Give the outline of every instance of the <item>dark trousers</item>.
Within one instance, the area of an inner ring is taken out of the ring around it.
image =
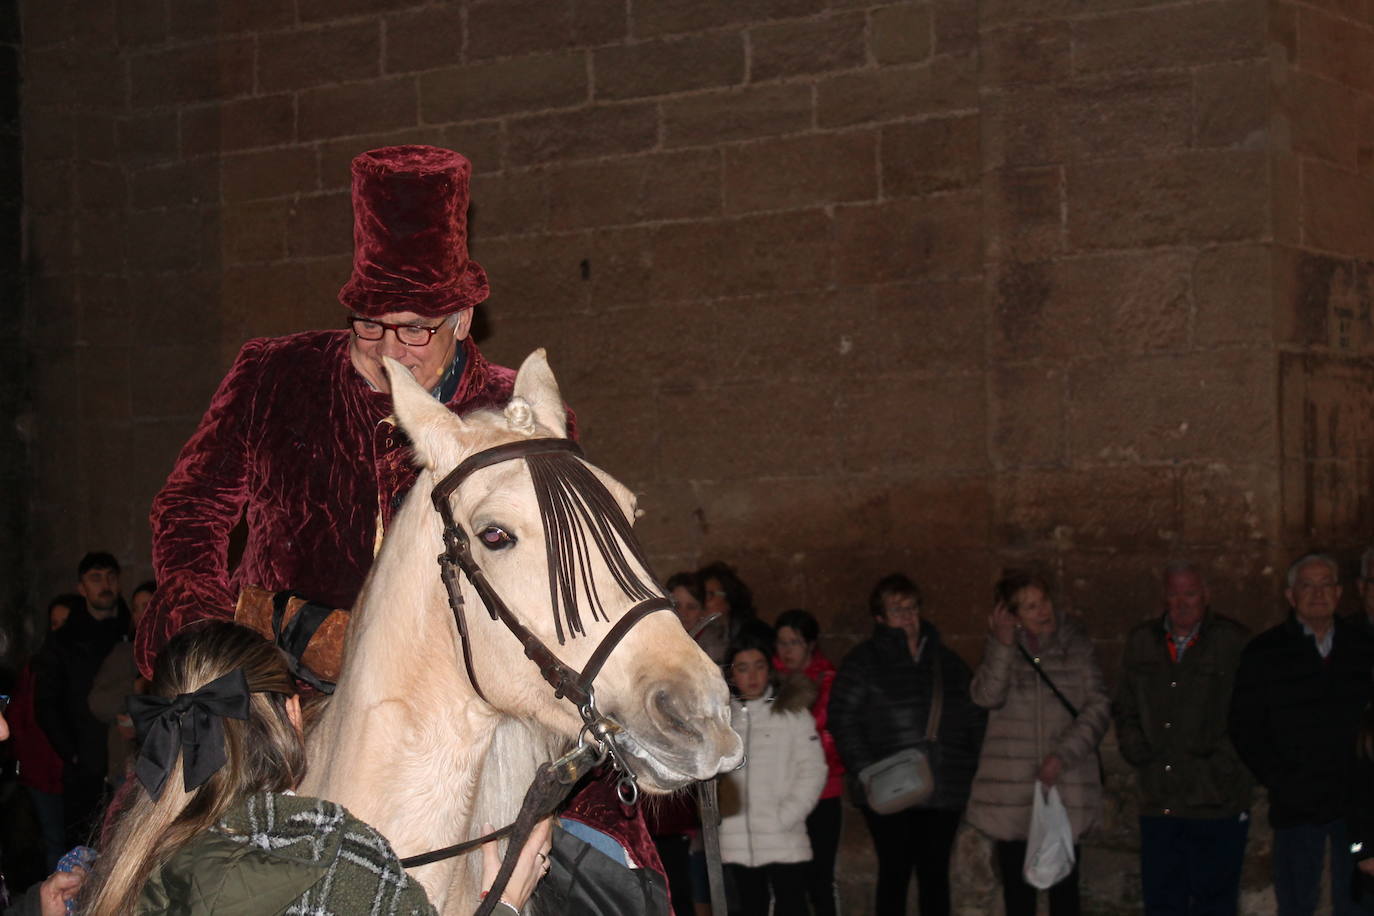
[[[69,848],[65,842],[62,796],[42,791],[30,786],[25,786],[31,799],[40,829],[43,844],[46,873],[51,873],[55,868],[62,854]]]
[[[1248,814],[1226,818],[1200,819],[1154,816],[1140,817],[1142,885],[1146,916],[1233,916],[1237,913],[1239,890],[1249,823]]]
[[[769,916],[770,890],[774,916],[807,916],[806,892],[805,888],[810,862],[796,863],[776,863],[755,867],[727,864],[726,869],[733,879],[738,895],[738,909],[730,912],[739,916]]]
[[[1037,889],[1024,881],[1023,871],[1027,847],[1026,841],[996,841],[994,845],[1001,875],[1006,916],[1035,916],[1037,905]],[[1050,916],[1079,916],[1081,909],[1079,889],[1079,846],[1074,844],[1075,862],[1072,870],[1068,876],[1048,890]]]
[[[1354,865],[1350,855],[1344,818],[1330,823],[1275,829],[1273,851],[1274,883],[1278,916],[1309,916],[1315,912],[1320,892],[1321,874],[1328,841],[1330,845],[1332,909],[1333,916],[1354,916],[1368,912],[1354,902],[1351,893],[1351,881]]]
[[[955,835],[962,816],[961,810],[912,809],[889,815],[879,815],[865,807],[862,811],[873,840],[878,861],[878,873],[874,916],[904,916],[909,883],[914,869],[917,881],[919,913],[923,916],[948,916],[950,909],[949,867]]]
[[[837,797],[819,800],[806,821],[806,828],[812,851],[812,861],[807,873],[807,892],[813,916],[836,916],[837,910],[834,874],[842,823],[842,812],[841,799]]]
[[[86,770],[69,764],[64,766],[62,800],[66,848],[82,845],[95,845],[104,803],[105,780],[103,772]]]

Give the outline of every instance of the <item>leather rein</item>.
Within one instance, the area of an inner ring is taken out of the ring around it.
[[[431,499],[443,522],[444,551],[437,556],[441,575],[459,634],[468,679],[478,696],[490,704],[473,667],[471,644],[459,577],[464,575],[480,597],[492,621],[500,621],[522,644],[525,656],[534,662],[559,699],[564,697],[574,704],[584,722],[575,748],[558,761],[542,764],[515,824],[473,840],[401,860],[404,868],[427,864],[467,852],[500,837],[514,834],[492,897],[496,897],[536,817],[526,810],[544,809],[539,817],[552,812],[582,775],[595,766],[608,761],[619,775],[616,791],[621,803],[631,807],[639,801],[637,777],[615,742],[623,726],[598,710],[593,682],[614,649],[637,623],[653,612],[673,609],[670,599],[660,596],[640,601],[613,624],[580,672],[564,662],[514,615],[497,592],[472,553],[470,536],[453,515],[449,498],[472,473],[498,463],[561,451],[583,459],[582,448],[567,438],[536,438],[496,446],[473,454],[448,473],[432,490]],[[593,494],[601,511],[621,511],[608,492],[597,482],[601,492]]]

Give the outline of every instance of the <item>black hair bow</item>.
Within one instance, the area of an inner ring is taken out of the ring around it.
[[[223,717],[245,720],[249,717],[250,692],[243,669],[236,669],[189,694],[181,694],[174,698],[137,695],[128,697],[127,706],[142,745],[135,767],[135,773],[152,798],[159,798],[167,777],[175,765],[179,746],[183,757],[184,786],[188,792],[204,784],[226,761],[223,728]]]

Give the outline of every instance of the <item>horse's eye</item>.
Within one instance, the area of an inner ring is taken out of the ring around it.
[[[479,532],[478,536],[483,546],[490,550],[501,550],[513,546],[518,540],[512,535],[497,526],[488,526]]]

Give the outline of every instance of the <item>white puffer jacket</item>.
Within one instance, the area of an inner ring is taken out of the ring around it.
[[[771,687],[761,700],[732,699],[732,725],[744,741],[746,765],[722,777],[720,788],[722,819],[720,837],[723,862],[753,867],[774,863],[805,862],[812,857],[804,821],[817,802],[826,780],[827,767],[810,708],[815,696],[815,685],[806,678],[788,677],[776,691]]]

